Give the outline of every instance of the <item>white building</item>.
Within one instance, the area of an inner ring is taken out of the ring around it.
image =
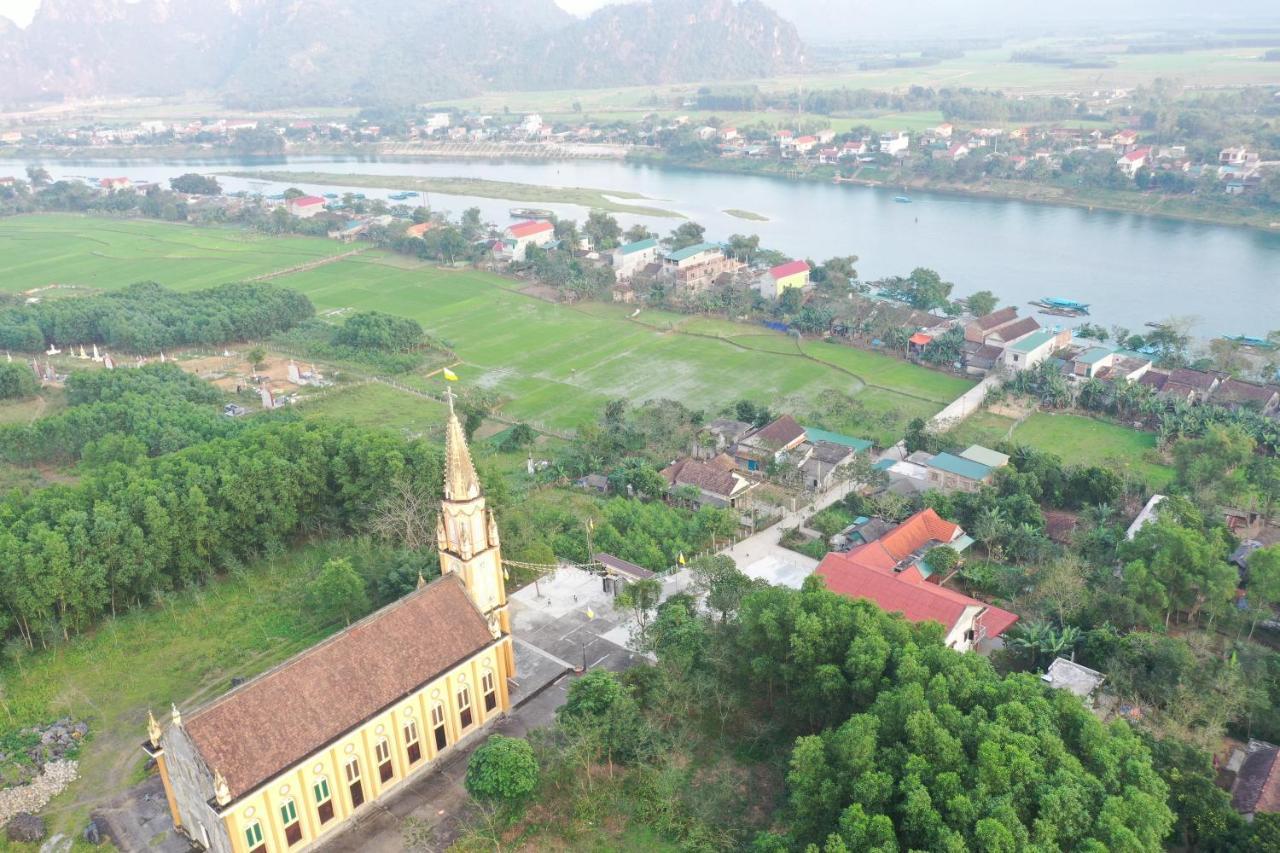
[[[880,153],[895,156],[906,152],[909,146],[909,136],[907,132],[902,131],[888,133],[882,134],[879,139],[879,149]]]
[[[654,237],[622,246],[614,250],[611,257],[611,263],[618,281],[629,281],[636,272],[642,269],[649,264],[657,261],[659,257],[659,246],[657,241]]]

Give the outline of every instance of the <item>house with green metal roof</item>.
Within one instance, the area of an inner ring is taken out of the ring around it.
[[[670,252],[666,256],[666,263],[678,266],[693,263],[703,262],[704,258],[699,257],[718,253],[723,254],[723,250],[720,244],[707,242],[703,242]]]
[[[930,483],[934,488],[944,491],[960,491],[975,492],[983,485],[989,483],[993,475],[994,468],[971,459],[945,452],[937,454],[926,463]]]
[[[1016,371],[1026,370],[1034,367],[1052,355],[1054,351],[1067,345],[1070,341],[1070,330],[1041,329],[1009,345],[1004,351],[1004,362],[1007,368]]]
[[[1009,455],[975,444],[970,446],[959,454],[963,458],[970,460],[994,469],[1006,466],[1010,461]]]
[[[614,250],[611,257],[611,264],[614,270],[616,279],[620,281],[630,280],[634,274],[650,264],[658,261],[660,253],[659,245],[656,239],[650,238],[645,240],[629,243]]]
[[[808,441],[812,443],[823,442],[842,445],[851,448],[856,452],[863,452],[873,447],[873,442],[863,439],[851,437],[836,432],[805,426],[804,430]]]

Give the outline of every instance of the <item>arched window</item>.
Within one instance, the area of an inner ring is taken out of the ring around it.
[[[287,844],[291,847],[302,839],[302,828],[298,816],[295,801],[291,798],[282,801],[280,808],[281,818]]]
[[[465,730],[471,726],[473,722],[473,717],[471,705],[471,699],[469,687],[463,686],[456,693],[458,706],[460,723],[460,729]]]
[[[330,788],[327,777],[318,776],[313,783],[313,793],[319,818],[321,824],[326,823],[334,817],[334,808]]]
[[[384,736],[375,744],[375,758],[379,771],[380,782],[387,783],[393,776],[394,772],[391,757],[391,752],[389,742]]]
[[[405,725],[403,729],[406,746],[406,752],[409,765],[414,764],[420,760],[422,755],[419,740],[419,734],[417,725],[415,720],[409,720]]]
[[[247,825],[244,831],[248,849],[252,853],[265,853],[266,849],[266,845],[263,841],[263,835],[261,823],[255,820]]]
[[[432,707],[431,714],[432,730],[437,752],[438,751],[445,749],[448,744],[447,735],[447,730],[445,722],[445,709],[443,704],[438,703]]]
[[[485,712],[491,712],[495,710],[497,706],[496,678],[492,671],[486,671],[482,677],[481,683]]]
[[[345,766],[345,774],[350,793],[353,809],[360,806],[364,801],[364,795],[359,761],[358,757],[351,757]]]

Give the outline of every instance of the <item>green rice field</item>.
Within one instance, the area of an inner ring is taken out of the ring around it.
[[[633,319],[634,307],[606,305],[564,306],[519,293],[519,283],[475,270],[440,269],[376,251],[276,277],[276,283],[306,292],[320,311],[339,308],[371,309],[414,318],[459,355],[461,380],[492,391],[501,399],[501,415],[550,429],[565,430],[597,418],[607,400],[623,397],[634,402],[667,398],[713,414],[742,397],[805,417],[834,391],[858,401],[823,425],[888,444],[898,439],[910,418],[933,415],[972,383],[921,368],[885,356],[821,342],[803,343],[757,326],[648,310]],[[0,222],[0,287],[19,291],[56,282],[113,289],[138,280],[153,280],[178,289],[196,288],[313,263],[348,249],[332,241],[265,237],[230,229],[206,229],[142,220],[108,220],[69,216],[18,217]],[[381,386],[344,391],[309,405],[312,412],[341,414],[416,431],[428,430],[437,415],[426,402]]]

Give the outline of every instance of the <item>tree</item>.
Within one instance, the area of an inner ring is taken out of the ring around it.
[[[220,195],[223,190],[214,176],[205,176],[195,173],[186,173],[170,180],[172,191],[189,195]]]
[[[737,609],[742,599],[754,585],[752,579],[738,570],[731,557],[716,554],[697,558],[690,562],[689,567],[694,580],[694,588],[701,594],[705,595],[707,607],[720,614],[721,621],[726,621]]]
[[[531,745],[524,739],[493,735],[477,748],[469,759],[465,779],[465,786],[469,794],[477,799],[500,806],[515,814],[519,813],[532,796],[537,787],[539,776],[539,768]]]
[[[673,230],[667,240],[670,249],[674,251],[698,244],[704,241],[705,227],[693,221],[686,221]]]
[[[266,350],[261,346],[253,346],[247,351],[246,356],[249,363],[254,370],[260,369],[265,365],[266,357]]]
[[[655,499],[667,493],[668,485],[666,478],[650,463],[640,457],[630,457],[622,461],[608,476],[610,488],[615,494],[628,495],[632,493],[650,499]]]
[[[633,633],[633,643],[638,649],[645,650],[649,641],[649,623],[661,597],[662,585],[657,579],[645,579],[627,583],[614,600],[619,607],[631,610],[635,625]]]
[[[627,243],[633,243],[656,237],[657,235],[642,224],[635,224],[625,232],[624,236]]]
[[[33,396],[39,391],[39,386],[32,371],[26,364],[14,363],[0,363],[0,400],[23,398]]]
[[[960,561],[960,554],[952,547],[948,545],[939,545],[929,550],[925,558],[930,568],[941,578],[946,578],[958,565]]]
[[[367,612],[370,606],[365,589],[364,581],[346,558],[334,558],[325,563],[318,574],[307,586],[307,592],[313,609],[323,622],[328,623],[341,619],[349,625],[353,617]]]
[[[47,169],[37,165],[28,165],[26,168],[27,179],[32,186],[38,188],[46,186],[52,182],[51,176]]]
[[[605,211],[592,210],[583,228],[583,232],[591,241],[592,248],[598,251],[607,251],[617,247],[623,232],[616,219]]]
[[[970,295],[965,301],[969,312],[976,316],[983,316],[994,311],[998,305],[998,299],[990,290],[980,290]]]
[[[1250,639],[1260,618],[1274,618],[1274,609],[1280,602],[1280,543],[1255,550],[1249,555],[1247,563],[1248,571],[1247,597],[1250,608],[1254,615],[1250,629]]]

